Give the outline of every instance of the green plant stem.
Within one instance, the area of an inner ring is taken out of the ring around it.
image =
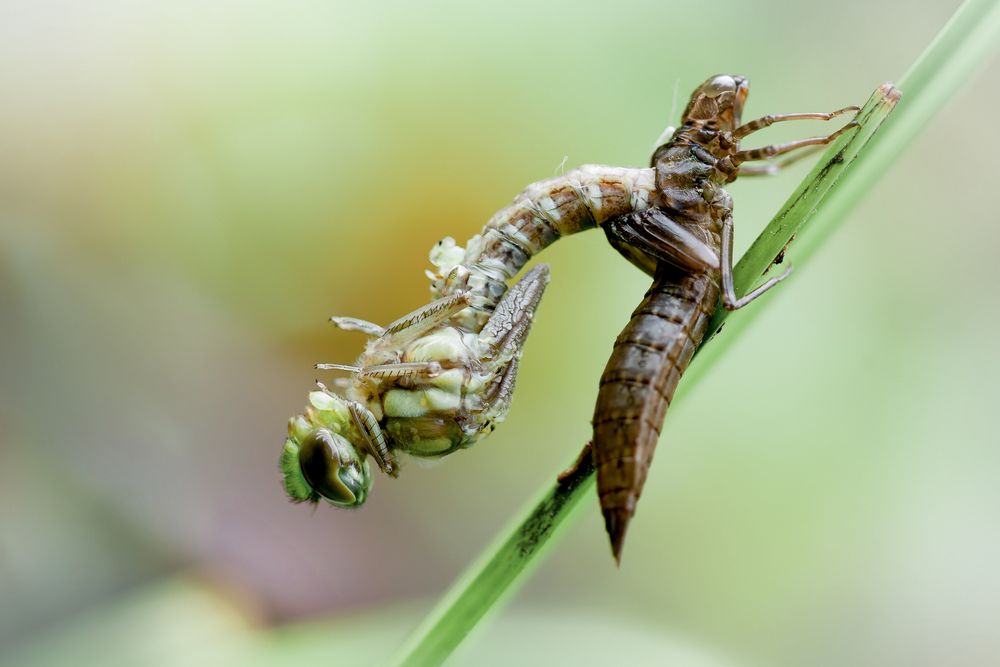
[[[1000,4],[995,0],[966,0],[901,81],[908,100],[877,135],[899,97],[896,89],[882,85],[858,114],[859,129],[845,134],[829,147],[818,164],[797,189],[738,264],[734,272],[737,292],[746,292],[795,236],[802,236],[793,249],[799,267],[846,216],[917,134],[1000,45]],[[513,584],[539,562],[542,554],[594,482],[593,467],[583,466],[569,478],[555,483],[511,523],[458,580],[395,654],[390,664],[422,667],[441,664],[492,607],[513,590]],[[727,322],[727,335],[707,347],[687,373],[674,401],[683,396],[741,328],[762,311],[756,306],[735,313],[717,312],[711,332]]]

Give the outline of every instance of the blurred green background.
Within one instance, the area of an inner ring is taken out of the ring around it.
[[[397,481],[379,477],[367,506],[357,513],[290,505],[280,489],[277,461],[287,418],[303,408],[317,361],[351,362],[363,341],[324,322],[332,313],[388,322],[427,300],[427,249],[445,234],[464,241],[526,184],[585,162],[642,166],[663,126],[674,123],[692,88],[717,71],[746,74],[754,84],[745,115],[828,110],[863,101],[879,83],[902,75],[959,4],[849,1],[460,3],[5,1],[0,6],[0,622],[0,665],[376,664],[387,656],[461,570],[587,440],[597,381],[614,339],[649,282],[593,233],[563,241],[543,253],[554,274],[523,360],[519,386],[508,421],[480,446],[425,470],[413,465]],[[671,413],[619,571],[610,556],[595,499],[510,604],[462,645],[453,665],[618,664],[697,666],[987,665],[1000,663],[1000,452],[997,435],[996,195],[1000,67],[993,61],[941,113],[824,248],[769,300],[767,310]],[[734,183],[738,252],[748,244],[810,167],[804,164],[777,178]],[[755,135],[752,145],[826,131],[822,124],[796,124]]]

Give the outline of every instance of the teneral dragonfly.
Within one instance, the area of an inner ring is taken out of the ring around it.
[[[418,457],[437,458],[474,444],[505,417],[512,397],[521,351],[549,276],[546,264],[531,269],[508,292],[507,283],[534,254],[564,235],[595,227],[613,217],[646,209],[654,188],[653,171],[587,165],[557,178],[533,184],[497,214],[462,249],[449,236],[431,250],[433,302],[384,327],[351,317],[330,318],[339,328],[364,332],[371,338],[355,365],[317,364],[318,368],[349,372],[336,392],[323,385],[309,395],[309,407],[290,421],[281,459],[285,490],[294,502],[316,502],[322,498],[334,506],[353,508],[364,504],[372,483],[369,455],[388,476],[399,475],[398,452]]]

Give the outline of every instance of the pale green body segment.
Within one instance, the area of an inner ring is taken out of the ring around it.
[[[520,354],[548,277],[548,268],[542,264],[530,270],[509,290],[507,284],[535,254],[563,236],[593,228],[614,217],[649,208],[655,187],[653,170],[588,165],[527,187],[510,205],[498,212],[464,249],[447,237],[430,251],[434,271],[427,272],[435,300],[385,327],[351,317],[331,318],[338,327],[365,333],[371,338],[355,365],[323,364],[321,368],[351,372],[353,376],[341,380],[342,396],[323,389],[310,397],[311,408],[291,422],[282,462],[288,493],[295,500],[315,501],[320,496],[341,507],[356,507],[362,503],[370,482],[360,464],[370,455],[389,476],[398,476],[398,451],[420,457],[439,457],[469,446],[491,432],[510,407]],[[330,493],[316,491],[318,483]]]
[[[324,386],[310,394],[306,412],[290,420],[281,462],[287,492],[296,501],[317,501],[320,497],[340,507],[357,507],[363,502],[372,483],[366,460],[370,454],[382,470],[393,477],[398,474],[397,453],[434,459],[471,445],[492,431],[495,424],[503,419],[510,405],[521,348],[549,275],[545,265],[534,268],[498,303],[493,317],[476,332],[452,324],[454,318],[472,303],[465,294],[440,299],[385,328],[351,319],[351,326],[363,327],[373,337],[354,366],[327,365],[334,369],[352,371],[352,376],[342,381],[343,394],[332,393]]]
[[[493,430],[510,406],[521,351],[542,293],[548,282],[548,268],[542,264],[530,270],[510,290],[507,283],[537,253],[561,237],[598,226],[610,218],[649,208],[655,187],[653,170],[586,165],[557,177],[531,184],[462,248],[448,237],[432,248],[430,258],[435,270],[427,272],[435,300],[385,327],[351,317],[330,318],[338,327],[365,333],[371,338],[354,366],[327,364],[318,367],[352,372],[352,377],[341,380],[342,396],[323,389],[310,395],[310,408],[291,421],[281,460],[286,489],[294,501],[314,501],[321,497],[340,507],[357,507],[363,502],[370,484],[366,459],[371,456],[386,475],[398,476],[397,451],[420,457],[439,457],[475,443]]]
[[[415,340],[402,350],[398,360],[402,362],[440,362],[444,368],[432,377],[413,376],[390,380],[374,378],[366,382],[354,382],[347,390],[347,397],[364,403],[383,423],[397,449],[419,457],[439,456],[472,444],[483,434],[483,426],[489,418],[483,411],[482,389],[495,380],[498,370],[495,363],[483,363],[489,355],[488,344],[478,335],[447,326]],[[367,360],[364,355],[357,363],[361,367]]]

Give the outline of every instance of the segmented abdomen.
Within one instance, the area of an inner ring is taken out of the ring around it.
[[[655,189],[655,171],[651,168],[643,169],[585,165],[558,177],[531,184],[507,207],[496,213],[478,235],[469,240],[462,259],[458,266],[444,267],[443,274],[431,288],[437,297],[461,292],[470,292],[475,300],[466,325],[480,327],[508,288],[506,281],[515,276],[530,258],[561,237],[595,227],[613,217],[648,208]]]
[[[602,375],[594,417],[594,452],[600,501],[610,533],[614,521],[623,530],[633,513],[650,465],[666,412],[682,374],[704,336],[719,296],[719,279],[717,271],[687,274],[661,264],[652,285],[615,343],[613,352]]]

